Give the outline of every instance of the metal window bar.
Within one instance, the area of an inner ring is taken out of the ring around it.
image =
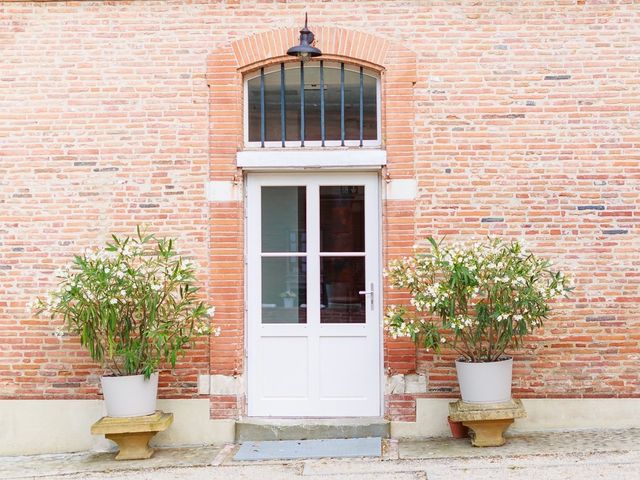
[[[321,59],[320,64],[320,113],[321,119],[320,117],[321,133],[321,146],[324,147],[325,145],[325,112],[324,79],[324,75],[323,62]]]
[[[363,145],[363,118],[364,114],[363,110],[363,106],[364,101],[363,94],[364,87],[363,82],[363,67],[361,66],[359,70],[359,78],[360,82],[359,91],[359,146],[362,147]]]
[[[286,146],[286,95],[285,72],[285,62],[280,64],[280,107],[281,141],[282,148]],[[320,60],[320,114],[321,146],[326,147],[326,126],[325,122],[326,104],[324,69],[324,62]],[[345,122],[345,64],[341,61],[340,68],[340,145],[345,146],[346,133]],[[266,140],[265,83],[265,77],[264,68],[260,68],[260,145],[264,149]],[[364,69],[360,65],[359,70],[359,147],[364,146]],[[300,146],[305,147],[305,102],[304,65],[301,61],[300,66]]]
[[[264,68],[261,68],[260,73],[260,136],[261,148],[265,148],[265,99]]]
[[[302,61],[300,64],[300,135],[301,147],[304,147],[305,135],[305,105],[304,82],[304,64]]]
[[[344,92],[344,64],[342,61],[341,65],[340,80],[340,114],[341,146],[345,146],[345,117],[344,119],[345,114],[344,109],[345,111]]]
[[[286,137],[286,117],[285,110],[286,112],[285,87],[285,67],[284,63],[280,63],[280,105],[281,127],[281,143],[283,148],[285,147]]]

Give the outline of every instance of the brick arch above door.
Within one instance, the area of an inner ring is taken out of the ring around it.
[[[362,32],[333,27],[318,27],[314,32],[316,39],[316,47],[320,48],[324,56],[337,57],[383,68],[387,62],[387,53],[401,47],[393,44],[386,39]],[[264,32],[249,36],[231,43],[232,48],[239,68],[243,70],[259,66],[269,59],[279,59],[286,56],[287,49],[299,42],[299,30],[294,28],[288,28]],[[415,53],[405,49],[412,60],[413,65],[408,67],[413,69],[415,76]]]
[[[242,375],[244,368],[244,242],[243,205],[240,194],[243,173],[236,167],[236,155],[243,147],[243,74],[266,65],[290,60],[285,51],[299,42],[299,27],[266,31],[224,44],[210,54],[207,59],[206,77],[209,88],[209,178],[215,184],[233,185],[234,193],[224,200],[212,200],[210,204],[210,260],[208,296],[217,307],[215,323],[223,329],[221,337],[211,337],[211,373],[230,376]],[[381,74],[382,137],[387,156],[386,176],[392,180],[415,179],[413,129],[415,113],[413,88],[416,81],[416,54],[400,43],[360,31],[327,26],[312,27],[317,45],[323,52],[323,58],[362,65],[377,70]],[[413,230],[407,231],[406,226],[414,223],[415,204],[413,199],[396,200],[386,199],[384,207],[384,233],[383,248],[385,260],[410,253],[414,241]],[[414,356],[407,353],[412,349],[405,341],[385,341],[385,364],[392,371],[408,372],[414,368]],[[213,416],[230,417],[235,409],[242,410],[241,395],[216,399],[227,405],[220,413],[211,412]],[[397,300],[389,296],[386,302]]]
[[[314,29],[316,44],[323,52],[323,58],[367,66],[381,72],[382,98],[382,136],[389,163],[388,172],[397,177],[413,177],[413,135],[414,111],[413,88],[416,81],[416,54],[401,44],[363,32],[334,27],[321,26]],[[243,124],[242,113],[243,86],[242,77],[243,73],[271,64],[291,60],[285,53],[288,48],[298,43],[298,28],[286,28],[258,33],[226,44],[210,54],[207,61],[207,81],[210,88],[210,159],[212,179],[226,179],[236,174],[235,153],[243,147]]]

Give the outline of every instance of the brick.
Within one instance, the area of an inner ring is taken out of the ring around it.
[[[546,75],[544,78],[544,80],[567,80],[572,78],[572,76],[567,74],[562,74],[564,75]]]

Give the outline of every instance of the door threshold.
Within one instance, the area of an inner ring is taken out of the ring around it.
[[[236,441],[296,440],[341,438],[362,438],[375,437],[388,438],[390,434],[390,422],[382,417],[361,417],[309,418],[247,417],[236,422],[236,428],[235,435]]]

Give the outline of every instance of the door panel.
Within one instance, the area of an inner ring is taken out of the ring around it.
[[[376,174],[315,173],[311,174],[249,174],[247,181],[247,240],[248,388],[249,416],[378,416],[381,411],[380,374],[379,251],[379,212],[378,179]]]
[[[319,355],[320,375],[320,398],[344,398],[365,399],[368,392],[367,382],[372,380],[362,373],[368,370],[369,353],[366,336],[325,336],[320,338],[320,351]]]
[[[269,398],[285,398],[289,397],[308,398],[309,394],[307,370],[308,372],[308,337],[268,337],[264,336],[261,340],[260,362],[264,367],[260,370],[263,374],[260,379],[263,395]]]

